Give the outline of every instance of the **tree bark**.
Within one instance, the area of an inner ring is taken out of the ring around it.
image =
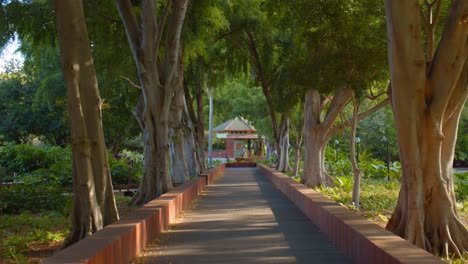
[[[176,89],[180,84],[181,78],[177,76],[179,63],[180,47],[180,36],[187,8],[188,0],[174,1],[168,1],[158,20],[155,1],[149,0],[142,0],[141,17],[137,18],[130,0],[115,0],[120,15],[126,30],[127,37],[133,55],[142,89],[142,94],[135,110],[135,114],[143,132],[144,152],[144,172],[140,191],[130,204],[141,205],[159,196],[172,188],[169,166],[169,132],[170,106]],[[161,49],[162,40],[166,41]]]
[[[53,1],[56,16],[62,67],[67,90],[69,119],[72,139],[73,181],[73,196],[72,225],[70,233],[64,243],[64,248],[99,230],[118,219],[118,214],[114,198],[102,124],[101,108],[102,104],[98,89],[97,79],[93,63],[85,21],[82,1],[60,1]]]
[[[209,123],[208,148],[208,153],[209,163],[208,161],[209,166],[212,166],[212,147],[213,127],[213,88],[208,88],[209,100]]]
[[[300,181],[310,187],[325,186],[333,186],[333,180],[327,172],[324,165],[324,157],[326,146],[328,141],[325,141],[325,129],[320,122],[320,114],[321,110],[320,103],[320,94],[315,90],[308,90],[305,96],[304,109],[304,145],[305,149],[304,158],[304,164],[303,173]]]
[[[197,109],[196,115],[193,105],[193,97],[191,97],[188,87],[186,82],[184,82],[184,92],[186,100],[185,106],[186,111],[185,112],[187,122],[186,122],[190,132],[186,134],[186,141],[185,139],[187,152],[194,153],[193,155],[195,160],[194,161],[193,168],[192,169],[189,161],[189,175],[195,175],[192,173],[200,173],[206,171],[204,151],[204,127],[203,104],[202,96],[203,92],[201,82],[197,81],[195,85],[195,98]],[[192,140],[188,134],[192,134],[193,139]]]
[[[278,163],[277,167],[278,171],[285,172],[289,171],[291,168],[290,169],[289,158],[289,121],[286,115],[282,114],[281,119],[280,130],[279,134],[280,138],[279,143],[279,156]]]
[[[453,178],[452,165],[459,118],[468,93],[468,61],[468,22],[467,18],[468,2],[464,0],[456,0],[452,1],[442,36],[431,62],[426,60],[432,58],[424,53],[420,20],[421,7],[418,0],[406,1],[394,1],[386,0],[387,28],[389,44],[389,60],[392,88],[392,106],[396,123],[402,170],[402,183],[397,206],[387,226],[390,230],[418,246],[436,254],[442,254],[446,256],[459,255],[468,250],[468,232],[457,217],[453,187]]]
[[[333,186],[333,180],[327,172],[325,168],[324,159],[326,147],[333,134],[333,125],[337,117],[342,110],[351,99],[352,93],[348,87],[337,88],[323,121],[321,118],[321,113],[325,105],[321,103],[321,97],[318,91],[312,89],[308,91],[305,96],[304,109],[304,143],[305,147],[304,162],[304,169],[301,181],[311,187],[322,186]]]
[[[179,58],[179,65],[174,78],[179,78],[171,106],[170,121],[171,132],[170,135],[171,172],[172,184],[177,185],[185,182],[189,178],[188,163],[188,159],[191,158],[191,153],[186,153],[185,146],[186,126],[184,123],[183,116],[185,109],[185,97],[182,84],[183,84],[183,75],[182,73],[183,69],[181,59],[181,55]]]
[[[293,176],[296,177],[299,173],[299,168],[301,157],[301,149],[302,141],[303,140],[299,141],[299,145],[296,147],[295,152],[295,159],[293,171]]]
[[[357,162],[356,155],[359,155],[359,153],[356,153],[355,147],[356,131],[357,123],[358,125],[359,103],[353,95],[353,121],[351,126],[350,143],[350,159],[353,169],[354,179],[352,197],[355,208],[360,208],[360,188],[362,173]]]

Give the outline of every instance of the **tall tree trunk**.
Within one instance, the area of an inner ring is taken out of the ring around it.
[[[171,131],[170,142],[171,172],[172,183],[177,185],[186,181],[189,177],[188,166],[188,159],[191,158],[191,153],[187,153],[185,149],[185,131],[186,127],[182,118],[185,110],[185,97],[182,84],[183,82],[183,69],[181,59],[181,53],[179,56],[179,66],[175,75],[174,78],[179,78],[178,84],[175,90],[175,94],[171,105],[170,122]]]
[[[189,174],[192,175],[206,171],[206,166],[204,152],[204,127],[203,104],[202,96],[203,92],[201,82],[197,81],[195,85],[195,98],[197,109],[197,113],[195,113],[193,102],[193,97],[191,96],[186,82],[184,82],[184,92],[186,100],[185,107],[185,118],[188,130],[185,134],[185,142],[187,153],[193,153],[194,161],[188,162],[189,166]]]
[[[302,141],[295,150],[295,159],[293,171],[293,175],[295,178],[298,174],[299,176],[299,168],[301,157],[301,149]]]
[[[333,186],[333,180],[327,172],[325,168],[324,159],[326,147],[331,138],[343,130],[346,126],[351,125],[353,120],[348,120],[341,125],[333,125],[337,118],[352,97],[352,90],[345,86],[337,89],[329,105],[323,120],[321,118],[321,114],[326,106],[325,100],[321,102],[321,97],[318,91],[310,89],[305,95],[304,110],[304,169],[301,181],[311,187],[322,186]],[[388,104],[389,100],[385,99],[373,107],[358,115],[358,120],[362,120],[374,112]]]
[[[171,143],[171,163],[172,167],[171,172],[172,183],[177,185],[183,183],[187,180],[189,176],[188,165],[188,159],[189,153],[186,153],[185,146],[185,136],[182,127],[172,128]]]
[[[144,154],[144,171],[140,191],[134,198],[130,204],[141,205],[159,196],[172,188],[169,166],[169,135],[170,107],[176,88],[180,86],[181,79],[179,75],[180,36],[187,8],[188,0],[174,1],[168,1],[165,7],[163,7],[158,18],[155,1],[149,0],[142,0],[141,17],[136,16],[131,0],[115,0],[120,15],[125,27],[128,40],[133,55],[142,89],[142,94],[135,110],[135,114],[143,132]],[[165,40],[164,45],[161,49],[161,42]]]
[[[320,94],[315,90],[308,90],[305,96],[304,109],[304,146],[305,150],[304,157],[304,166],[301,181],[309,187],[324,186],[330,186],[333,184],[333,180],[327,172],[324,165],[324,156],[327,143],[325,135],[325,128],[321,125],[320,118],[321,107],[320,106]]]
[[[280,148],[277,169],[282,172],[286,172],[290,170],[291,169],[289,163],[289,121],[285,114],[282,114],[281,118],[280,131],[279,150]]]
[[[213,127],[213,88],[208,88],[209,100],[209,124],[208,147],[209,165],[212,166],[212,147]]]
[[[111,178],[109,168],[102,124],[102,115],[101,110],[102,102],[99,95],[97,80],[90,48],[83,10],[82,1],[53,1],[56,14],[62,68],[67,89],[68,106],[72,143],[73,175],[73,196],[72,225],[70,233],[64,244],[65,247],[72,244],[89,235],[99,230],[104,226],[118,220],[118,214],[113,194]]]
[[[355,208],[360,208],[360,188],[362,173],[357,162],[356,157],[360,153],[356,153],[355,147],[356,141],[356,129],[358,121],[359,107],[359,103],[353,95],[353,121],[351,126],[350,143],[350,159],[353,169],[354,179],[352,197]]]
[[[468,94],[468,23],[467,18],[468,0],[456,0],[452,1],[442,36],[432,61],[426,61],[432,57],[424,53],[420,17],[421,8],[418,0],[404,1],[394,1],[386,0],[387,28],[389,44],[389,60],[392,88],[392,105],[396,123],[402,169],[402,183],[397,206],[386,228],[418,246],[436,254],[459,256],[468,250],[468,232],[459,219],[456,212],[452,166],[459,118]]]
[[[186,101],[184,99],[184,109],[182,113],[182,123],[184,127],[184,137],[185,151],[187,156],[188,172],[189,176],[194,176],[199,174],[206,170],[204,154],[203,147],[199,145],[199,140],[195,126],[191,119]],[[202,136],[204,136],[204,131],[202,131]]]
[[[205,136],[205,131],[203,109],[203,88],[201,84],[202,83],[197,83],[196,89],[196,93],[197,115],[198,115],[197,122],[197,140],[203,162],[203,166],[205,164],[204,160],[204,156]]]

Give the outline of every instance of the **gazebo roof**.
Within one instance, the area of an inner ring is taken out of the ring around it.
[[[237,117],[233,119],[231,119],[214,128],[213,132],[221,133],[238,132],[250,132],[255,133],[256,129],[253,127],[249,121],[241,117]]]

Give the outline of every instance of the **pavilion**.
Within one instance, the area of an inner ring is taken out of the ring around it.
[[[231,119],[214,128],[212,132],[216,133],[216,137],[222,139],[226,139],[226,155],[231,158],[236,158],[258,156],[263,156],[263,142],[262,137],[257,136],[257,131],[253,125],[247,120],[241,117],[236,117],[233,119]]]

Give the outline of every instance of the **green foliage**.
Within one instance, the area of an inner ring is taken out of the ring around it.
[[[59,162],[64,161],[70,162],[70,148],[52,147],[40,147],[24,144],[19,145],[0,147],[0,166],[6,167],[9,174],[15,172],[21,174],[26,174],[44,168],[48,168]],[[11,178],[6,180],[12,180]]]
[[[27,143],[31,136],[41,136],[52,144],[64,145],[68,134],[66,118],[65,102],[63,83],[61,76],[57,77],[50,76],[43,80],[35,80],[25,76],[23,72],[16,73],[7,75],[4,79],[0,79],[0,96],[3,100],[0,106],[0,115],[5,118],[0,119],[0,134],[4,135],[5,140],[17,143]],[[54,91],[46,94],[44,90],[52,89],[53,86]]]
[[[454,175],[454,188],[457,199],[457,200],[461,200],[468,199],[468,172],[463,173],[459,173],[455,172]]]
[[[465,104],[463,111],[461,115],[460,121],[458,129],[458,134],[456,147],[455,152],[455,159],[457,164],[461,165],[463,164],[468,165],[468,104]]]
[[[59,213],[52,211],[39,214],[31,214],[31,212],[25,211],[18,215],[0,214],[0,255],[17,263],[26,263],[26,258],[21,254],[33,247],[35,248],[55,242],[61,241],[66,237],[69,223],[66,217]]]
[[[11,187],[0,190],[0,208],[3,213],[12,214],[16,214],[26,210],[35,213],[51,210],[63,212],[69,197],[60,186],[44,181],[39,181],[30,179],[25,181],[21,184],[18,184]]]
[[[329,145],[326,150],[325,157],[326,159],[325,163],[327,170],[331,175],[339,177],[340,176],[347,176],[351,177],[353,174],[352,168],[348,153],[340,152],[336,153],[336,150]],[[385,162],[375,158],[371,158],[370,152],[366,151],[362,151],[359,155],[359,167],[363,173],[365,178],[376,179],[386,179],[388,175],[387,170],[387,166]],[[389,168],[389,172],[390,178],[395,179],[400,179],[401,175],[401,166],[400,162],[396,161],[392,163],[391,162]],[[338,154],[338,157],[335,155]]]
[[[352,191],[353,185],[353,178],[344,176],[340,177],[336,177],[335,179],[335,182],[336,186],[337,186],[343,190],[343,191],[348,192]]]
[[[128,184],[129,180],[128,178],[130,171],[130,165],[131,167],[131,180],[132,184],[140,184],[143,172],[143,156],[138,153],[124,150],[118,159],[111,155],[109,155],[109,163],[113,184]]]
[[[396,206],[400,185],[397,181],[386,182],[381,180],[367,179],[363,179],[360,199],[361,208],[359,209],[366,212],[366,216],[374,220],[385,222],[390,214]],[[351,195],[352,185],[352,177],[339,177],[339,181],[337,181],[336,187],[331,188],[327,187],[316,188],[321,192],[342,205],[354,210],[355,208],[353,204]]]
[[[1,179],[4,181],[13,181],[12,175],[13,171],[20,174],[16,180],[25,180],[31,182],[44,182],[58,186],[72,188],[72,169],[71,150],[69,147],[65,148],[57,147],[39,147],[31,145],[22,144],[0,148],[0,166],[7,168],[9,175],[6,179]],[[141,154],[124,149],[119,160],[112,155],[108,155],[110,169],[114,184],[127,184],[130,162],[132,165],[132,183],[138,184],[141,179],[143,171],[143,163]]]
[[[398,159],[398,153],[396,131],[393,119],[393,114],[390,106],[387,106],[358,123],[357,133],[361,140],[360,145],[372,153],[374,157],[387,161],[386,147],[387,143],[389,147],[389,155],[390,161],[394,161]],[[387,140],[386,143],[383,139],[384,135]]]
[[[251,84],[246,78],[235,78],[227,81],[214,92],[214,112],[213,119],[214,126],[218,125],[237,116],[242,116],[251,122],[256,127],[259,134],[270,136],[272,134],[271,127],[271,122],[265,98],[260,88]],[[204,113],[208,114],[208,109],[205,109]],[[208,116],[204,119],[208,121]]]

